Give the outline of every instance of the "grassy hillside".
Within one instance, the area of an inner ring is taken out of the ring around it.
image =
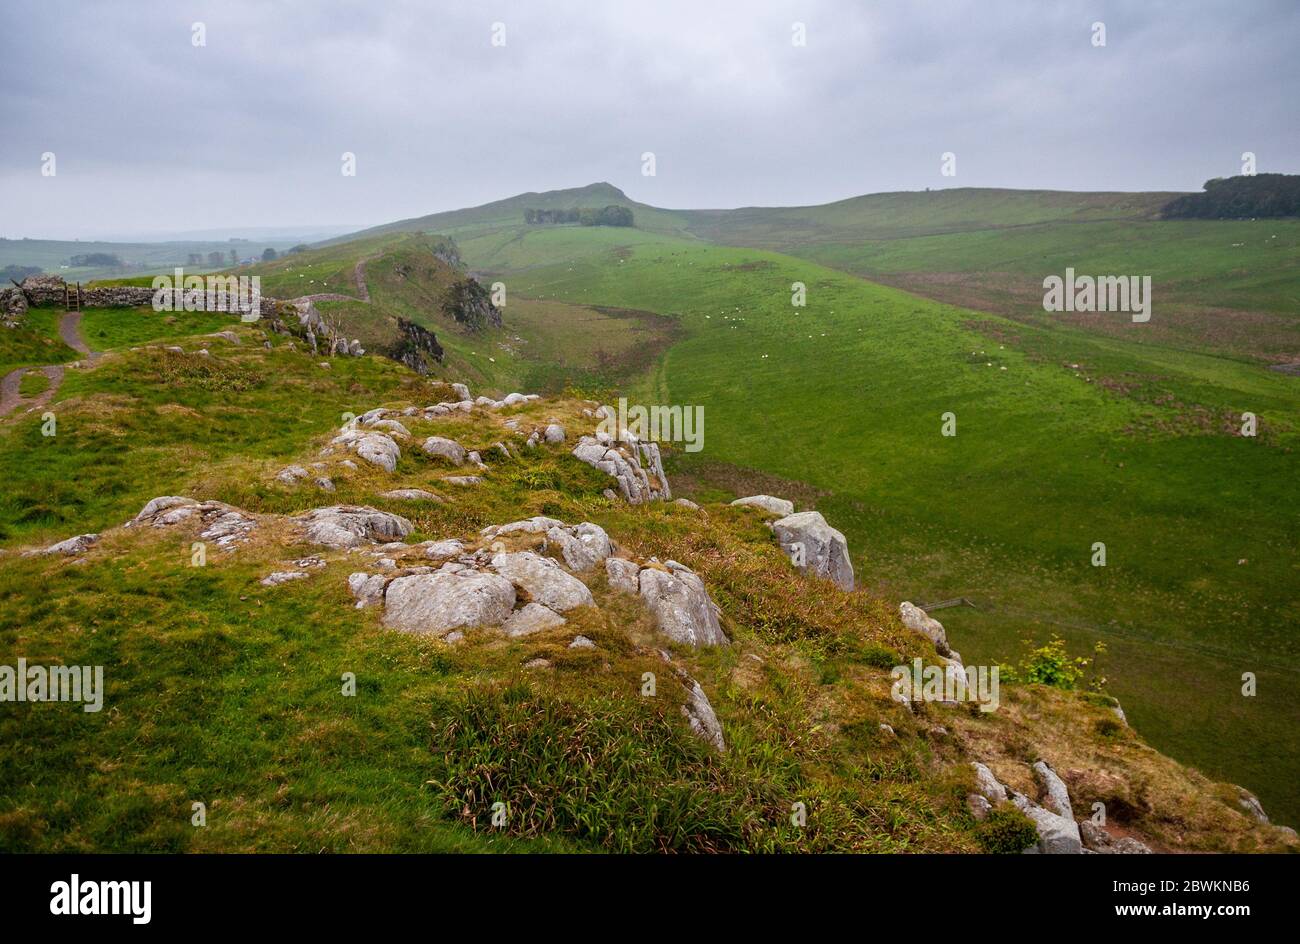
[[[274,475],[287,461],[315,462],[343,412],[432,403],[451,395],[447,387],[375,358],[337,358],[327,367],[281,343],[265,351],[260,327],[240,326],[238,346],[199,336],[179,339],[185,354],[154,347],[113,353],[67,382],[55,401],[61,432],[43,441],[35,418],[0,428],[4,474],[29,501],[57,486],[57,509],[8,533],[0,566],[0,660],[105,666],[105,710],[87,714],[74,704],[23,705],[0,713],[0,849],[7,851],[977,851],[987,839],[964,805],[976,756],[1016,789],[1031,790],[1028,761],[1045,757],[1063,773],[1081,810],[1104,801],[1117,825],[1160,848],[1254,851],[1286,849],[1294,840],[1243,815],[1232,792],[1156,754],[1097,697],[1028,684],[1005,685],[995,714],[923,704],[915,715],[889,699],[888,667],[915,656],[933,662],[933,648],[898,622],[892,601],[796,576],[757,513],[724,505],[631,507],[601,496],[608,479],[569,456],[567,443],[493,462],[473,488],[445,482],[448,469],[405,446],[394,474],[326,459],[336,492],[282,484]],[[481,527],[535,514],[600,523],[629,555],[681,560],[699,572],[719,606],[732,645],[706,651],[671,645],[658,635],[639,601],[612,591],[602,571],[585,577],[597,605],[569,611],[567,625],[513,640],[492,629],[470,630],[458,644],[382,628],[376,608],[355,608],[346,577],[376,557],[308,545],[286,516],[335,502],[372,504],[411,518],[410,548],[378,552],[426,562],[417,540],[459,537],[477,546]],[[258,522],[247,542],[193,565],[193,526],[116,528],[154,495],[169,493],[230,501]],[[437,432],[478,448],[552,420],[583,433],[590,404],[563,398],[445,418],[403,417],[415,439]],[[666,647],[707,693],[723,725],[728,751],[717,754],[692,733],[680,711],[686,694],[655,650]],[[105,532],[80,558],[18,556],[14,544],[91,529]],[[304,580],[268,588],[260,578],[314,553],[321,561]],[[381,494],[399,485],[436,490],[443,501],[400,501]],[[495,802],[507,804],[507,826],[489,825]],[[655,697],[641,694],[646,671],[660,673]],[[790,822],[794,802],[806,804],[807,826]],[[577,632],[594,641],[594,650],[568,647]],[[192,826],[195,802],[206,808],[206,826]],[[355,675],[356,695],[342,694],[344,672]]]
[[[1294,664],[1298,529],[1294,518],[1299,394],[1293,378],[1255,364],[1294,355],[1295,223],[1155,222],[1152,213],[1170,195],[1064,194],[960,190],[861,198],[826,207],[672,215],[692,232],[571,226],[524,226],[519,219],[533,194],[444,218],[471,270],[508,288],[504,329],[469,333],[438,311],[436,291],[446,273],[419,232],[393,232],[321,248],[257,269],[281,296],[317,290],[355,295],[355,266],[363,258],[372,301],[321,302],[366,338],[381,339],[399,314],[435,330],[448,355],[436,375],[492,390],[628,392],[643,402],[706,406],[705,453],[670,457],[670,468],[688,494],[715,501],[748,491],[782,491],[821,508],[849,537],[861,579],[888,598],[929,600],[968,596],[979,606],[944,612],[967,661],[998,661],[1059,632],[1077,652],[1106,643],[1099,665],[1142,735],[1181,760],[1254,789],[1281,822],[1300,819],[1291,782],[1300,769],[1292,732],[1300,718]],[[1062,272],[1067,265],[1084,272],[1152,273],[1156,300],[1151,324],[1134,325],[1122,316],[1046,316],[1041,310],[1041,271]],[[10,508],[11,534],[43,533],[56,521],[43,506]],[[793,254],[706,245],[700,238],[779,243]],[[860,274],[962,304],[956,308],[862,280]],[[796,280],[808,286],[808,307],[792,308],[789,291]],[[1245,411],[1260,417],[1257,438],[1239,436]],[[1242,672],[1259,675],[1259,695],[1241,696]],[[1105,568],[1090,565],[1095,541],[1108,547]],[[946,412],[957,415],[957,437],[940,435]],[[572,206],[573,192],[559,192],[553,205]]]
[[[673,337],[674,322],[650,312],[612,311],[508,294],[502,307],[503,327],[472,330],[457,322],[445,309],[444,294],[453,283],[468,276],[434,256],[444,239],[416,233],[400,233],[316,248],[290,257],[237,271],[262,276],[264,292],[282,298],[297,294],[338,293],[355,297],[355,301],[322,300],[316,303],[323,314],[339,319],[349,336],[359,338],[368,349],[382,350],[393,341],[399,316],[434,331],[446,354],[444,363],[433,371],[434,376],[460,379],[504,392],[524,388],[552,392],[571,386],[603,391],[643,371]],[[598,228],[597,243],[617,232],[636,241],[637,231]],[[555,237],[583,242],[572,227],[549,228]],[[370,300],[362,302],[356,280],[360,262]],[[475,259],[479,257],[478,242],[471,239]]]
[[[1176,193],[1085,193],[963,189],[870,195],[821,206],[684,212],[690,232],[719,243],[770,249],[805,258],[942,301],[1005,315],[1033,324],[1061,323],[1133,342],[1176,346],[1278,363],[1296,361],[1300,334],[1300,220],[1165,221],[1159,211]],[[1154,306],[1151,322],[1137,326],[1118,315],[1042,312],[1043,278],[1063,274],[1068,266],[1081,275],[1146,275],[1152,278]]]
[[[1283,818],[1298,816],[1290,783],[1300,761],[1289,734],[1300,717],[1293,679],[1297,531],[1293,518],[1276,512],[1295,505],[1297,391],[1292,379],[1232,360],[1100,337],[1061,326],[1029,326],[927,301],[788,257],[649,237],[635,246],[608,248],[602,233],[586,255],[567,263],[569,234],[525,233],[518,246],[525,269],[505,277],[517,294],[658,311],[676,315],[686,335],[663,359],[642,393],[643,402],[705,405],[707,414],[705,458],[807,484],[861,554],[864,577],[901,598],[973,597],[982,608],[953,615],[958,644],[968,658],[1002,658],[1024,639],[1058,631],[1080,647],[1107,642],[1110,689],[1124,701],[1140,730],[1181,758],[1256,788]],[[1239,690],[1243,670],[1269,679],[1257,699],[1243,699]],[[1268,429],[1253,441],[1234,435],[1247,409]],[[790,284],[808,285],[809,308],[790,307]],[[956,438],[941,437],[941,415],[950,410],[959,418]],[[1108,545],[1108,566],[1089,566],[1095,541]]]

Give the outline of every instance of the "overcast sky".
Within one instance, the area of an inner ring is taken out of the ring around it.
[[[672,207],[811,204],[877,191],[962,186],[1103,190],[1196,190],[1208,177],[1238,174],[1243,150],[1257,154],[1259,171],[1300,172],[1300,8],[1296,0],[1093,2],[1034,0],[887,0],[527,2],[284,2],[245,0],[4,0],[0,32],[0,235],[63,238],[228,228],[373,224],[535,191],[608,180],[639,201]],[[940,176],[942,153],[955,153],[957,177]],[[342,152],[356,154],[356,177],[340,174]],[[42,177],[42,153],[55,153],[57,175]],[[656,154],[656,177],[640,173],[644,151]],[[1094,47],[1092,23],[1105,23],[1106,46]],[[806,24],[806,47],[791,42],[794,23]],[[505,25],[505,46],[492,46],[493,24]],[[194,23],[205,24],[206,46],[193,45]]]

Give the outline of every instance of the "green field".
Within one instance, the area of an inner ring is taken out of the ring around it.
[[[981,609],[945,612],[957,645],[968,660],[1006,659],[1054,631],[1083,648],[1105,641],[1109,690],[1120,698],[1139,730],[1180,759],[1255,789],[1280,820],[1300,819],[1300,803],[1290,785],[1300,766],[1291,734],[1300,718],[1293,655],[1297,601],[1296,448],[1299,395],[1295,379],[1236,358],[1054,323],[1027,323],[929,301],[786,255],[710,246],[661,234],[521,228],[458,238],[468,262],[528,297],[656,311],[676,317],[684,334],[634,392],[646,402],[705,405],[707,416],[705,458],[807,484],[824,494],[817,505],[848,535],[863,582],[899,599],[973,598]],[[1260,435],[1252,440],[1235,435],[1245,410],[1260,416]],[[1172,267],[1183,224],[1173,224],[1163,248]],[[1242,698],[1241,673],[1260,676],[1259,696]],[[790,306],[793,281],[808,285],[808,307]],[[958,436],[940,436],[941,415],[956,413]],[[1092,544],[1106,543],[1107,567],[1091,567]],[[1260,289],[1264,297],[1284,297],[1284,287]]]

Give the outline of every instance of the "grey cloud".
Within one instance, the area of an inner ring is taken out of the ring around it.
[[[1300,66],[1300,8],[1292,2],[929,2],[669,2],[601,4],[539,0],[482,5],[443,3],[87,2],[21,0],[7,4],[0,50],[0,234],[67,237],[144,230],[383,221],[488,201],[514,193],[609,180],[644,202],[685,207],[815,203],[873,191],[958,185],[1092,189],[1196,189],[1206,177],[1234,173],[1244,149],[1259,154],[1260,170],[1297,171],[1300,136],[1294,113]],[[1093,20],[1106,22],[1108,47],[1095,50],[1088,41]],[[659,158],[656,178],[639,175],[639,156],[648,149]],[[958,154],[958,178],[938,176],[943,151]],[[58,155],[57,179],[38,174],[43,151]],[[338,173],[343,151],[357,153],[358,177]],[[791,46],[791,23],[806,23],[808,48]],[[506,23],[507,47],[489,45],[491,23]],[[207,47],[190,45],[195,20],[207,25]]]

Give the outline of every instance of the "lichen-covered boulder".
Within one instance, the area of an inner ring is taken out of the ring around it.
[[[455,629],[503,624],[510,616],[517,598],[511,582],[495,574],[472,570],[459,572],[440,572],[398,577],[388,583],[384,593],[384,613],[382,621],[386,627],[412,633],[426,633],[441,636]]]
[[[634,595],[639,594],[639,574],[642,567],[634,561],[613,557],[608,557],[605,562],[606,572],[610,588],[616,591]]]
[[[406,518],[366,506],[351,506],[342,505],[314,509],[296,519],[303,527],[303,535],[308,542],[329,547],[352,547],[364,544],[399,541],[411,533],[414,525]]]
[[[331,441],[330,448],[341,446],[357,454],[360,458],[389,472],[394,472],[401,454],[396,441],[389,435],[377,432],[367,432],[353,428],[345,430]]]
[[[947,656],[951,654],[951,650],[947,640],[944,628],[940,622],[928,616],[925,611],[905,600],[899,607],[900,618],[905,627],[928,638],[934,645],[937,651],[942,655]]]
[[[425,454],[431,457],[444,459],[456,466],[462,465],[466,460],[467,454],[465,448],[453,440],[437,436],[433,436],[426,439],[421,447]]]
[[[566,619],[544,605],[536,603],[528,603],[509,617],[502,626],[507,636],[520,637],[565,624]]]
[[[720,625],[717,607],[709,597],[701,579],[687,568],[670,560],[665,571],[650,566],[642,569],[638,576],[639,590],[654,618],[657,628],[672,640],[695,647],[728,644]]]
[[[491,568],[526,593],[531,601],[539,603],[558,613],[580,606],[591,606],[595,603],[588,588],[580,581],[566,572],[553,560],[528,551],[497,553],[491,560]]]
[[[842,533],[830,526],[819,512],[811,511],[788,515],[773,523],[772,527],[782,547],[800,569],[815,576],[831,580],[843,590],[853,590],[854,576],[845,537]]]
[[[782,517],[791,516],[794,512],[794,505],[790,501],[766,495],[756,495],[737,499],[731,502],[731,506],[742,506],[755,507]]]
[[[552,527],[547,531],[547,540],[559,547],[567,566],[573,570],[579,572],[590,570],[607,559],[612,552],[611,542],[606,532],[596,524],[584,522],[572,528]]]

